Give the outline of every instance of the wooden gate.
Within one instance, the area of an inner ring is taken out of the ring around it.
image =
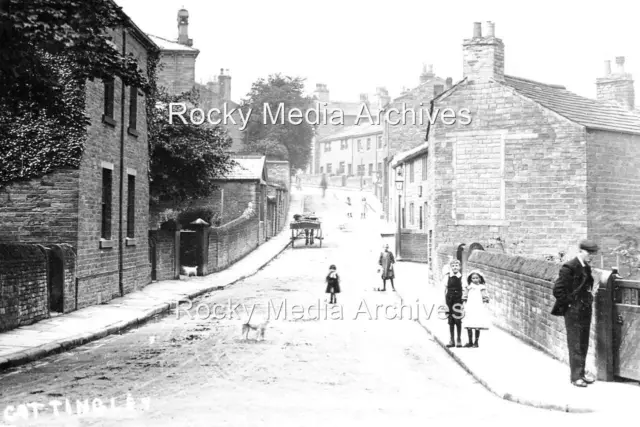
[[[151,280],[156,282],[157,278],[157,242],[158,230],[149,230],[148,233],[149,255],[149,260],[151,267]]]
[[[625,378],[640,381],[640,281],[622,280],[618,279],[614,281],[613,324],[613,363],[614,375]]]

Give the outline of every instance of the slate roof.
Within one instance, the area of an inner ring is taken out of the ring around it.
[[[374,124],[366,123],[368,124],[356,125],[348,126],[343,129],[318,139],[318,142],[325,142],[342,139],[368,135],[379,133],[383,133],[383,126]]]
[[[505,80],[503,84],[514,89],[520,94],[530,99],[572,121],[588,128],[618,132],[640,134],[640,114],[633,112],[611,103],[586,98],[569,91],[563,86],[546,84],[511,76],[505,75]]]
[[[199,50],[192,47],[181,44],[174,40],[175,41],[168,40],[154,35],[148,34],[149,38],[157,45],[159,46],[161,50],[170,51],[181,51],[188,52],[199,53]]]
[[[234,167],[222,180],[228,181],[235,180],[244,180],[259,181],[263,182],[263,175],[265,168],[265,164],[266,156],[245,156],[237,155],[230,157],[237,163]]]

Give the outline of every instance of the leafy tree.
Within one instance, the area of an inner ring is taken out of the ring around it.
[[[192,124],[188,119],[186,125],[180,120],[173,120],[173,124],[169,123],[168,104],[172,102],[184,102],[188,107],[186,117],[190,117],[190,110],[198,106],[198,96],[196,91],[189,92],[174,96],[168,94],[163,90],[155,89],[148,99],[147,109],[150,152],[150,192],[152,204],[157,204],[161,201],[170,201],[173,207],[180,210],[190,201],[210,196],[216,187],[212,182],[229,172],[235,163],[231,158],[228,151],[233,141],[222,126],[212,126],[206,122],[201,125]]]
[[[121,77],[127,85],[134,85],[143,89],[149,89],[149,79],[139,68],[133,56],[124,57],[114,46],[108,31],[127,25],[127,19],[118,6],[110,0],[0,0],[0,112],[0,185],[16,179],[25,179],[40,176],[60,167],[78,167],[83,149],[88,121],[85,112],[85,84],[87,79]]]
[[[277,74],[269,76],[267,80],[260,79],[253,83],[251,90],[247,95],[244,105],[245,111],[252,107],[252,112],[247,130],[248,147],[262,148],[275,154],[285,156],[280,145],[286,149],[286,157],[294,168],[304,169],[309,162],[311,155],[311,142],[314,130],[312,126],[303,118],[300,124],[291,123],[288,118],[290,110],[297,108],[304,114],[311,106],[311,99],[304,95],[304,79],[298,77],[294,78]],[[279,116],[276,123],[272,123],[271,116],[263,110],[266,103],[270,106],[271,114],[275,117],[279,107],[282,103],[284,116],[284,124],[281,124]],[[278,144],[269,143],[266,141],[274,141]]]

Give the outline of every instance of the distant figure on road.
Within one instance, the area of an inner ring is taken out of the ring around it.
[[[395,259],[392,253],[388,249],[389,245],[385,243],[384,250],[380,255],[379,262],[380,267],[381,277],[383,281],[383,289],[378,288],[379,291],[386,291],[386,280],[389,279],[391,283],[392,289],[395,293],[394,280],[395,277],[394,270]]]
[[[300,174],[297,174],[296,177],[296,186],[298,190],[302,190],[302,178]]]
[[[368,204],[366,198],[367,197],[362,197],[361,204],[362,208],[361,213],[361,219],[366,219],[366,216],[368,208]]]
[[[352,218],[352,203],[350,197],[347,197],[346,201],[347,207],[347,216],[348,218]]]
[[[322,196],[324,199],[326,191],[327,187],[327,183],[326,174],[323,173],[322,176],[320,185],[322,189]]]
[[[337,270],[336,265],[330,265],[329,272],[326,278],[327,285],[326,289],[326,293],[330,293],[330,304],[337,304],[336,294],[340,292],[340,278],[336,270]]]
[[[557,316],[564,316],[571,374],[570,379],[573,385],[579,387],[585,387],[595,381],[595,377],[585,372],[585,363],[588,350],[590,329],[592,314],[593,296],[592,292],[594,281],[589,263],[599,249],[597,244],[588,240],[583,240],[579,245],[579,253],[577,257],[563,264],[554,285],[553,292],[556,301],[550,314]]]

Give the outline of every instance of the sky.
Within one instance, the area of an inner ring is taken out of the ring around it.
[[[505,43],[505,73],[546,83],[565,85],[571,91],[590,98],[596,98],[596,78],[604,74],[604,60],[610,60],[615,71],[615,56],[626,56],[625,71],[640,80],[640,17],[630,1],[585,2],[540,0],[523,5],[512,1],[455,1],[395,0],[391,2],[356,0],[329,0],[311,3],[293,0],[247,0],[241,1],[187,0],[115,0],[143,31],[164,38],[177,39],[177,11],[184,6],[189,12],[189,36],[200,51],[196,64],[196,81],[205,82],[218,75],[220,68],[229,69],[233,101],[245,98],[255,80],[275,73],[305,78],[305,87],[310,95],[318,82],[326,84],[332,101],[359,101],[359,93],[373,93],[378,86],[385,86],[393,99],[405,88],[418,86],[423,64],[432,64],[436,76],[453,78],[454,83],[462,78],[462,41],[473,36],[473,22],[483,22],[495,22],[495,35]],[[640,86],[636,91],[636,106],[640,99]]]

